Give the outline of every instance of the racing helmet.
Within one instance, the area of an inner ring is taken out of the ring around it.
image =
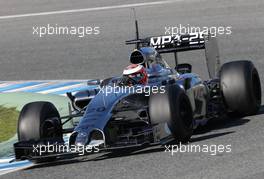
[[[148,80],[148,78],[146,70],[142,65],[138,64],[131,64],[124,69],[123,74],[124,78],[125,78],[128,85],[143,84],[143,85],[147,84]]]

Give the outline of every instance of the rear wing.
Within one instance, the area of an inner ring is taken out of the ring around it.
[[[175,60],[176,66],[178,65],[177,52],[187,51],[194,50],[198,50],[205,49],[205,53],[207,66],[210,78],[214,78],[217,77],[219,71],[220,65],[219,53],[216,38],[211,36],[210,34],[198,33],[191,33],[189,34],[179,34],[172,36],[171,35],[161,36],[148,37],[143,39],[139,39],[131,40],[126,41],[126,44],[136,44],[137,49],[138,48],[145,47],[153,47],[160,53],[174,53],[175,55]]]
[[[201,33],[194,33],[190,34],[178,34],[174,36],[166,35],[168,36],[162,36],[148,37],[143,39],[133,40],[126,41],[126,44],[138,44],[139,47],[143,47],[150,46],[154,47],[159,53],[167,53],[185,51],[189,50],[204,49],[205,47],[205,40],[206,36],[205,36]]]

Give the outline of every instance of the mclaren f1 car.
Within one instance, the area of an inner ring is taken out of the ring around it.
[[[29,159],[35,161],[41,161],[45,159],[54,159],[64,156],[67,152],[50,152],[46,151],[40,155],[35,148],[48,144],[70,146],[69,148],[76,146],[97,146],[99,151],[115,151],[115,149],[139,148],[157,144],[162,145],[172,141],[185,143],[189,141],[196,127],[212,119],[231,114],[239,116],[253,115],[258,112],[261,102],[261,86],[258,72],[252,61],[233,61],[220,65],[216,38],[203,34],[196,33],[172,36],[159,36],[126,41],[126,44],[136,44],[136,48],[130,55],[130,64],[142,65],[146,70],[148,80],[146,84],[138,83],[129,83],[129,88],[157,87],[155,92],[142,91],[141,93],[131,90],[124,90],[118,93],[108,90],[117,87],[128,86],[124,75],[114,77],[103,80],[96,80],[88,81],[88,85],[98,85],[94,89],[67,94],[71,102],[69,115],[61,117],[57,109],[52,103],[44,101],[31,102],[24,106],[19,117],[17,130],[18,142],[14,144],[15,155],[17,160]],[[204,50],[206,62],[210,79],[202,80],[198,75],[192,72],[192,66],[186,63],[178,64],[178,53],[192,50]],[[162,53],[174,53],[176,66],[170,67],[162,57]],[[65,124],[72,121],[73,127],[65,128]],[[76,118],[80,118],[76,123]]]

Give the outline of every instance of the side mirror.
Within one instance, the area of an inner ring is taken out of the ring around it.
[[[191,65],[187,63],[182,63],[184,64],[178,64],[175,68],[176,71],[181,74],[187,73],[191,73],[192,71],[192,66]]]
[[[101,81],[100,79],[93,79],[95,80],[91,80],[87,81],[87,85],[89,86],[93,85],[92,86],[96,85],[100,85]]]

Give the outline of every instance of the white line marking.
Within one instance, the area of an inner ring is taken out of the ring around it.
[[[69,86],[65,86],[57,88],[47,90],[39,92],[39,93],[44,94],[52,93],[64,90],[69,90],[73,88],[76,88],[86,86],[86,84],[80,83],[82,84],[77,84]]]
[[[56,82],[50,82],[48,83],[43,83],[35,85],[23,87],[19,88],[21,87],[19,87],[15,89],[4,91],[5,92],[18,92],[32,89],[48,86],[54,84],[56,84]]]
[[[4,82],[0,84],[0,88],[7,87],[13,85],[23,84],[25,82],[19,81],[12,81],[7,83],[5,82]]]
[[[25,80],[9,81],[0,81],[2,83],[18,83],[33,82],[85,82],[91,80],[89,79],[60,79],[56,80]]]
[[[8,158],[1,158],[0,160],[0,164],[4,163],[8,163],[15,158],[10,158],[12,157]]]
[[[172,3],[180,1],[183,1],[181,0],[164,0],[166,1],[161,1],[142,3],[129,4],[110,6],[97,7],[91,8],[75,9],[67,10],[51,11],[35,13],[31,13],[21,14],[12,15],[0,16],[0,19],[4,19],[21,18],[26,17],[41,16],[59,14],[73,13],[82,12],[96,11],[105,10],[117,9],[126,8],[137,7],[141,6],[158,5]]]
[[[23,165],[25,166],[18,167],[14,167],[0,170],[0,176],[3,175],[13,172],[28,168],[35,165],[35,164],[28,162],[30,163]]]

